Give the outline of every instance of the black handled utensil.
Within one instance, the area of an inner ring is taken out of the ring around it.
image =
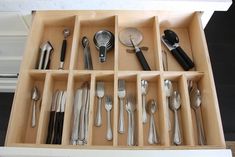
[[[129,27],[124,29],[119,32],[119,39],[122,44],[129,47],[134,47],[135,51],[135,53],[143,69],[143,70],[150,71],[151,69],[141,50],[138,46],[141,42],[143,40],[143,36],[141,32],[137,29],[132,27]]]
[[[53,100],[50,113],[50,116],[48,128],[48,132],[47,137],[46,144],[50,144],[52,143],[53,133],[54,124],[55,120],[55,116],[57,105],[57,101],[59,93],[59,91],[56,91],[53,97]]]
[[[179,43],[179,39],[176,33],[171,30],[168,29],[164,31],[164,35],[162,37],[162,41],[165,45],[171,52],[172,54],[178,62],[183,68],[183,69],[187,71],[194,67],[194,63],[193,62],[190,58],[180,46]]]
[[[61,51],[60,62],[59,69],[63,69],[64,68],[64,64],[66,52],[67,46],[67,38],[70,34],[70,30],[66,28],[66,29],[63,30],[64,39],[62,45]]]

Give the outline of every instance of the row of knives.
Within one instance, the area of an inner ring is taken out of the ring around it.
[[[54,92],[52,103],[51,106],[50,117],[48,126],[48,130],[47,135],[46,144],[61,144],[62,140],[63,125],[64,119],[65,106],[66,104],[67,92],[62,90],[56,90],[55,94]]]

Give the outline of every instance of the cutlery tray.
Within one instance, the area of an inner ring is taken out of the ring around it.
[[[218,103],[208,50],[203,30],[200,19],[201,13],[197,12],[176,12],[154,11],[39,11],[34,14],[33,21],[29,35],[21,67],[18,85],[16,90],[5,144],[6,146],[76,148],[125,149],[193,149],[216,148],[225,148],[225,143]],[[90,85],[90,103],[89,118],[88,141],[86,145],[78,145],[74,146],[70,144],[73,121],[73,105],[76,89],[80,87],[87,80]],[[134,95],[136,99],[136,105],[137,109],[135,113],[136,136],[137,146],[127,146],[127,113],[124,109],[124,116],[126,132],[123,134],[118,133],[119,98],[118,97],[118,79],[124,79],[126,82],[126,93]],[[53,94],[58,89],[67,91],[67,98],[64,119],[62,142],[60,145],[50,144],[45,144]],[[181,107],[179,110],[179,120],[183,141],[182,145],[176,146],[172,143],[173,117],[173,111],[170,112],[172,130],[168,131],[166,114],[168,110],[166,106],[166,98],[164,90],[164,79],[171,80],[175,90],[179,91],[181,98]],[[127,48],[120,43],[118,37],[119,31],[127,27],[135,27],[141,31],[143,35],[143,40],[139,46],[148,46],[148,51],[142,51],[150,66],[152,71],[143,71],[134,53],[126,53]],[[149,114],[147,124],[142,124],[141,85],[141,79],[149,81],[149,89],[145,100],[155,99],[157,102],[157,110],[155,117],[156,127],[160,141],[160,143],[155,145],[148,144]],[[181,46],[192,59],[195,64],[195,68],[185,72],[161,42],[161,36],[165,29],[170,29],[176,32],[179,37]],[[113,133],[113,140],[108,142],[105,138],[106,128],[106,111],[104,107],[104,99],[102,106],[103,123],[101,127],[96,127],[94,124],[96,109],[98,99],[96,95],[96,81],[104,81],[105,87],[105,95],[111,95],[113,102],[113,107],[111,111],[111,122]],[[190,106],[190,101],[187,82],[189,80],[195,81],[202,95],[202,99],[201,112],[207,144],[202,146],[198,145],[197,130],[194,111]],[[96,31],[104,29],[111,31],[115,36],[115,42],[114,49],[107,53],[107,61],[99,64],[98,53],[93,42],[93,37]],[[54,49],[51,58],[50,69],[46,70],[37,70],[36,67],[40,53],[39,48],[42,42],[50,41]],[[83,48],[81,42],[82,36],[87,36],[90,42],[91,53],[94,70],[84,70],[83,53]],[[40,99],[37,105],[37,123],[35,128],[31,128],[31,118],[32,110],[31,93],[35,84],[38,88],[40,93]],[[64,70],[58,70],[60,53],[63,36],[62,32],[65,27],[71,29],[71,34],[67,39],[67,47]],[[167,51],[168,71],[163,71],[162,50]]]

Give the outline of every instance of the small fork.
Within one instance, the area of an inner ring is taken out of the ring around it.
[[[108,140],[112,140],[112,136],[113,138],[112,134],[111,121],[111,116],[112,104],[112,100],[111,96],[106,96],[105,103],[105,108],[107,112],[107,126],[106,139]]]
[[[96,90],[96,94],[98,98],[98,104],[96,113],[95,126],[100,127],[102,123],[102,113],[101,115],[102,107],[101,109],[102,105],[101,107],[102,103],[102,99],[104,96],[104,82],[100,81],[98,82],[97,83]]]
[[[124,123],[124,116],[123,114],[124,110],[123,112],[124,108],[124,99],[126,94],[125,85],[125,80],[118,80],[118,96],[120,100],[119,111],[119,130],[118,128],[119,133],[123,133],[125,132]]]

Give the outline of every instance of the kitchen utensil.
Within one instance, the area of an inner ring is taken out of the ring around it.
[[[60,113],[60,120],[58,132],[59,132],[59,137],[58,140],[59,138],[58,144],[61,144],[62,140],[63,127],[64,117],[65,107],[66,103],[67,93],[66,91],[63,91],[63,95],[62,96],[60,106],[61,104]]]
[[[173,89],[172,82],[169,80],[165,80],[164,82],[164,86],[166,98],[166,106],[167,104],[166,108],[167,110],[166,115],[167,119],[168,131],[171,130],[170,116],[169,112],[170,112],[169,110],[170,98],[173,91]]]
[[[73,112],[74,110],[73,117],[73,127],[71,139],[71,144],[75,145],[77,144],[79,135],[78,136],[79,132],[80,117],[80,113],[82,104],[82,88],[79,88],[76,92],[74,101],[74,105]]]
[[[48,126],[47,137],[46,144],[50,144],[52,143],[54,127],[55,115],[56,110],[57,106],[57,102],[59,93],[58,89],[54,94],[53,97],[51,107],[49,122]]]
[[[189,94],[193,88],[194,84],[194,81],[192,80],[187,80],[188,88]]]
[[[179,145],[182,143],[181,133],[180,130],[178,116],[178,112],[177,112],[181,106],[181,102],[180,95],[177,91],[174,91],[171,97],[171,101],[170,106],[171,109],[174,113],[174,131],[173,140],[174,144]]]
[[[67,44],[67,38],[70,34],[70,30],[67,28],[66,27],[63,31],[64,39],[62,45],[61,51],[60,62],[59,69],[63,69],[64,65],[65,58],[66,54]]]
[[[49,69],[50,62],[50,58],[51,54],[53,51],[54,50],[53,47],[49,41],[48,41],[44,43],[40,46],[41,53],[40,54],[40,58],[38,66],[38,69],[41,70]]]
[[[96,94],[98,98],[98,104],[96,112],[95,126],[100,127],[102,124],[102,99],[104,96],[104,82],[100,81],[98,82],[97,83],[96,90]]]
[[[131,53],[135,53],[135,49],[133,48],[129,48],[131,49],[126,49],[126,52]],[[143,47],[138,47],[143,51],[148,51],[149,48],[148,47],[142,46]]]
[[[122,44],[129,47],[134,47],[135,51],[135,53],[143,69],[143,70],[147,70],[149,71],[151,70],[141,50],[138,46],[141,42],[143,40],[143,36],[141,32],[137,29],[132,27],[129,27],[124,29],[119,32],[119,39]]]
[[[126,94],[125,85],[125,80],[120,80],[122,79],[118,80],[118,95],[120,103],[119,106],[119,127],[118,129],[119,133],[123,133],[125,132],[124,123],[124,99]]]
[[[201,95],[199,90],[195,87],[191,90],[190,95],[190,102],[191,106],[193,109],[195,113],[197,128],[198,137],[198,141],[199,145],[204,145],[206,144],[206,140],[205,136],[204,131],[202,120],[201,114],[200,113],[201,99]]]
[[[112,136],[113,138],[112,134],[111,121],[111,114],[112,104],[112,100],[111,96],[106,96],[105,107],[105,108],[107,112],[107,124],[106,139],[108,140],[112,140]]]
[[[81,142],[79,143],[83,143],[83,142],[85,138],[85,116],[87,101],[88,101],[87,99],[88,89],[87,82],[83,84],[82,87],[82,102],[80,114],[79,131],[79,141],[83,141]]]
[[[54,129],[54,133],[53,142],[51,143],[56,144],[61,144],[62,139],[63,123],[64,119],[64,115],[66,100],[66,91],[59,91],[59,93],[57,99],[57,103],[56,107],[57,106],[55,118]]]
[[[59,130],[60,122],[60,116],[61,106],[61,102],[63,94],[63,91],[59,91],[56,102],[56,109],[55,118],[54,127],[53,131],[54,129],[52,144],[59,144],[60,139],[59,134],[60,134]]]
[[[128,115],[128,133],[127,144],[130,146],[134,146],[135,144],[135,111],[136,109],[135,100],[134,96],[130,95],[127,96],[127,101],[126,108]]]
[[[89,41],[88,39],[85,35],[82,39],[82,45],[84,49],[84,69],[87,70],[93,70],[93,67],[91,55]]]
[[[96,32],[94,36],[93,40],[96,46],[96,47],[99,51],[99,60],[101,63],[106,61],[107,54],[106,53],[114,47],[114,36],[112,32],[105,30],[101,30],[97,32]]]
[[[167,54],[165,50],[162,50],[162,55],[163,67],[164,71],[168,71],[168,65]]]
[[[157,133],[155,124],[154,115],[156,113],[157,109],[157,102],[153,99],[152,99],[147,103],[146,110],[147,112],[150,116],[149,128],[148,143],[151,144],[155,144],[159,143],[159,141]]]
[[[36,125],[36,104],[37,102],[40,98],[40,94],[36,86],[33,88],[32,97],[31,98],[33,102],[32,111],[32,116],[31,127],[33,127],[33,129]]]
[[[190,58],[184,51],[180,46],[179,43],[179,39],[177,35],[174,31],[167,29],[168,30],[164,30],[164,34],[161,39],[164,44],[169,50],[178,62],[183,68],[183,69],[187,71],[188,70],[194,67],[194,63],[193,62]]]
[[[88,140],[88,126],[89,122],[88,124],[89,120],[89,116],[90,102],[90,93],[89,84],[87,81],[84,86],[86,86],[87,90],[87,95],[85,109],[85,126],[84,124],[85,132],[85,138],[83,142],[83,144],[87,144]]]
[[[144,124],[147,123],[147,119],[146,108],[146,96],[148,89],[148,81],[144,80],[141,80],[141,87],[142,101],[142,121]]]

